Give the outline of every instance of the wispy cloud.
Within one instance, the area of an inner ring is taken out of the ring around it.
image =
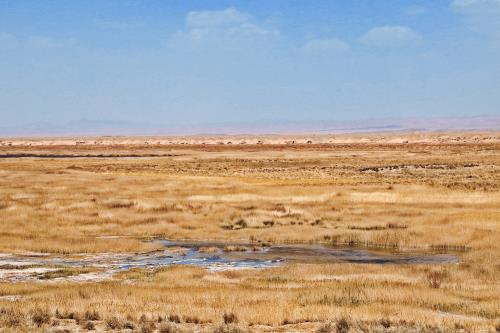
[[[422,40],[422,36],[410,28],[405,26],[391,26],[387,25],[372,28],[362,36],[361,41],[367,45],[382,46],[400,46],[412,44],[416,43]]]
[[[24,41],[24,44],[29,47],[42,48],[56,48],[74,46],[76,45],[76,40],[72,39],[57,39],[52,37],[46,36],[31,36]]]
[[[483,34],[492,36],[495,38],[500,38],[500,0],[455,0],[451,2],[450,6],[454,11],[463,15],[466,23],[470,29]]]
[[[451,6],[458,8],[468,8],[478,6],[489,5],[500,6],[500,0],[456,0],[452,1]]]
[[[186,19],[186,26],[193,28],[220,27],[229,27],[244,24],[249,22],[251,18],[248,14],[242,12],[234,8],[227,8],[223,10],[205,11],[192,11],[187,14]]]
[[[214,38],[225,39],[230,38],[261,37],[275,37],[280,34],[278,30],[266,27],[258,22],[249,14],[238,10],[234,8],[227,8],[222,10],[204,11],[192,11],[187,14],[185,20],[185,25],[186,29],[176,33],[175,38],[186,37],[194,41],[200,41],[206,39]]]
[[[312,39],[307,41],[300,49],[303,53],[311,55],[328,55],[334,53],[344,52],[350,49],[350,47],[347,43],[342,40],[335,38],[330,38],[326,39]]]
[[[142,25],[141,22],[135,22],[123,21],[113,20],[99,19],[95,19],[94,24],[98,27],[103,29],[116,30],[126,30],[136,28]]]
[[[0,32],[0,49],[17,49],[21,48],[34,49],[48,49],[66,47],[74,46],[78,43],[73,39],[59,39],[48,36],[34,35],[36,36],[21,37],[8,33],[4,32]]]

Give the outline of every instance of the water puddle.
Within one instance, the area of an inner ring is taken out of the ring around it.
[[[310,245],[306,244],[288,245],[275,245],[264,247],[259,247],[258,245],[245,243],[230,243],[195,241],[197,242],[184,241],[172,242],[164,239],[162,242],[166,247],[177,247],[188,248],[192,253],[203,257],[224,259],[227,262],[247,261],[274,262],[321,263],[339,263],[343,262],[354,263],[383,264],[435,264],[458,263],[459,259],[457,255],[440,252],[406,252],[391,250],[371,250],[358,248],[344,247],[332,247],[321,245]],[[212,253],[204,254],[207,249]]]
[[[283,245],[259,246],[252,244],[193,241],[184,241],[174,242],[166,240],[155,240],[165,246],[165,250],[146,253],[138,253],[113,254],[109,253],[95,254],[84,254],[68,256],[42,256],[35,254],[16,255],[10,254],[0,254],[0,281],[16,282],[25,281],[42,281],[55,282],[70,281],[77,282],[109,280],[115,273],[136,268],[153,269],[173,265],[190,265],[204,268],[210,271],[265,268],[276,267],[286,263],[339,263],[343,262],[356,263],[387,264],[439,264],[456,263],[460,261],[456,255],[443,253],[425,253],[386,251],[379,251],[350,248],[337,248],[318,245]],[[93,270],[85,272],[77,271],[84,268]]]

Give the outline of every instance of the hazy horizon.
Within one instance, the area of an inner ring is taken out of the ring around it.
[[[238,124],[284,122],[351,122],[365,120],[450,118],[487,116],[497,120],[500,112],[500,0],[449,0],[436,2],[428,0],[380,1],[261,1],[112,1],[20,1],[2,0],[0,6],[0,135],[39,128],[57,135],[62,128],[87,122],[135,124],[137,132],[142,124],[197,127],[201,124]]]
[[[105,136],[109,135],[118,136],[156,136],[187,135],[191,136],[202,135],[256,135],[279,134],[328,134],[353,133],[431,131],[479,131],[500,130],[500,116],[485,116],[455,117],[402,118],[360,119],[350,121],[318,120],[297,121],[264,119],[247,122],[235,122],[227,121],[204,123],[157,123],[83,119],[60,124],[48,123],[34,123],[23,126],[0,126],[0,137],[20,137],[63,136],[67,137],[76,136]]]

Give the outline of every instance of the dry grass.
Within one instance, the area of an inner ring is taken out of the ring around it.
[[[437,289],[427,284],[427,266],[396,266],[389,269],[385,266],[342,264],[323,265],[295,265],[262,271],[244,271],[221,273],[210,273],[198,268],[176,267],[157,270],[152,280],[150,273],[142,279],[141,275],[124,273],[121,278],[130,282],[124,285],[120,281],[90,284],[28,284],[0,285],[11,293],[30,297],[14,303],[3,304],[3,307],[15,313],[29,313],[44,305],[50,305],[51,310],[73,315],[59,316],[66,318],[76,318],[74,322],[85,323],[80,319],[104,318],[103,325],[112,328],[123,327],[127,321],[138,327],[140,323],[160,317],[184,325],[195,323],[209,327],[225,324],[237,324],[243,327],[275,327],[281,325],[313,323],[317,325],[348,313],[352,320],[367,323],[392,322],[396,327],[403,318],[415,326],[429,325],[452,331],[456,324],[471,328],[492,328],[500,314],[498,304],[499,286],[492,281],[474,281],[478,278],[458,266],[448,267],[448,279]],[[91,309],[98,314],[87,317],[85,309]],[[147,314],[147,319],[140,319],[140,314]]]
[[[71,325],[94,327],[98,331],[129,324],[142,331],[162,331],[189,330],[198,325],[209,332],[268,331],[276,328],[309,331],[364,331],[404,330],[408,331],[494,331],[500,316],[500,208],[500,143],[449,143],[442,143],[273,146],[266,145],[182,146],[98,146],[96,154],[170,154],[155,158],[0,159],[0,252],[92,253],[150,251],[159,246],[141,241],[152,237],[179,239],[250,241],[259,244],[294,242],[342,244],[372,247],[460,250],[462,264],[449,266],[388,266],[338,264],[291,265],[270,270],[211,273],[196,268],[174,267],[151,272],[137,270],[121,274],[117,281],[85,284],[0,283],[0,295],[20,295],[26,297],[14,302],[0,299],[0,325],[7,331],[27,331],[51,325],[43,315],[48,311],[53,322],[56,312],[77,314]],[[0,153],[89,154],[92,146],[14,147],[0,147]],[[139,320],[140,314],[167,321],[151,325]],[[130,236],[126,238],[103,238],[99,236]],[[239,323],[231,322],[230,313]]]

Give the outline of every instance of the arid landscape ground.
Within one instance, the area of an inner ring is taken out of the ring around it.
[[[218,332],[500,332],[500,132],[403,133],[241,136],[50,138],[0,139],[0,332]],[[248,265],[264,265],[244,269],[234,266],[244,259]]]

